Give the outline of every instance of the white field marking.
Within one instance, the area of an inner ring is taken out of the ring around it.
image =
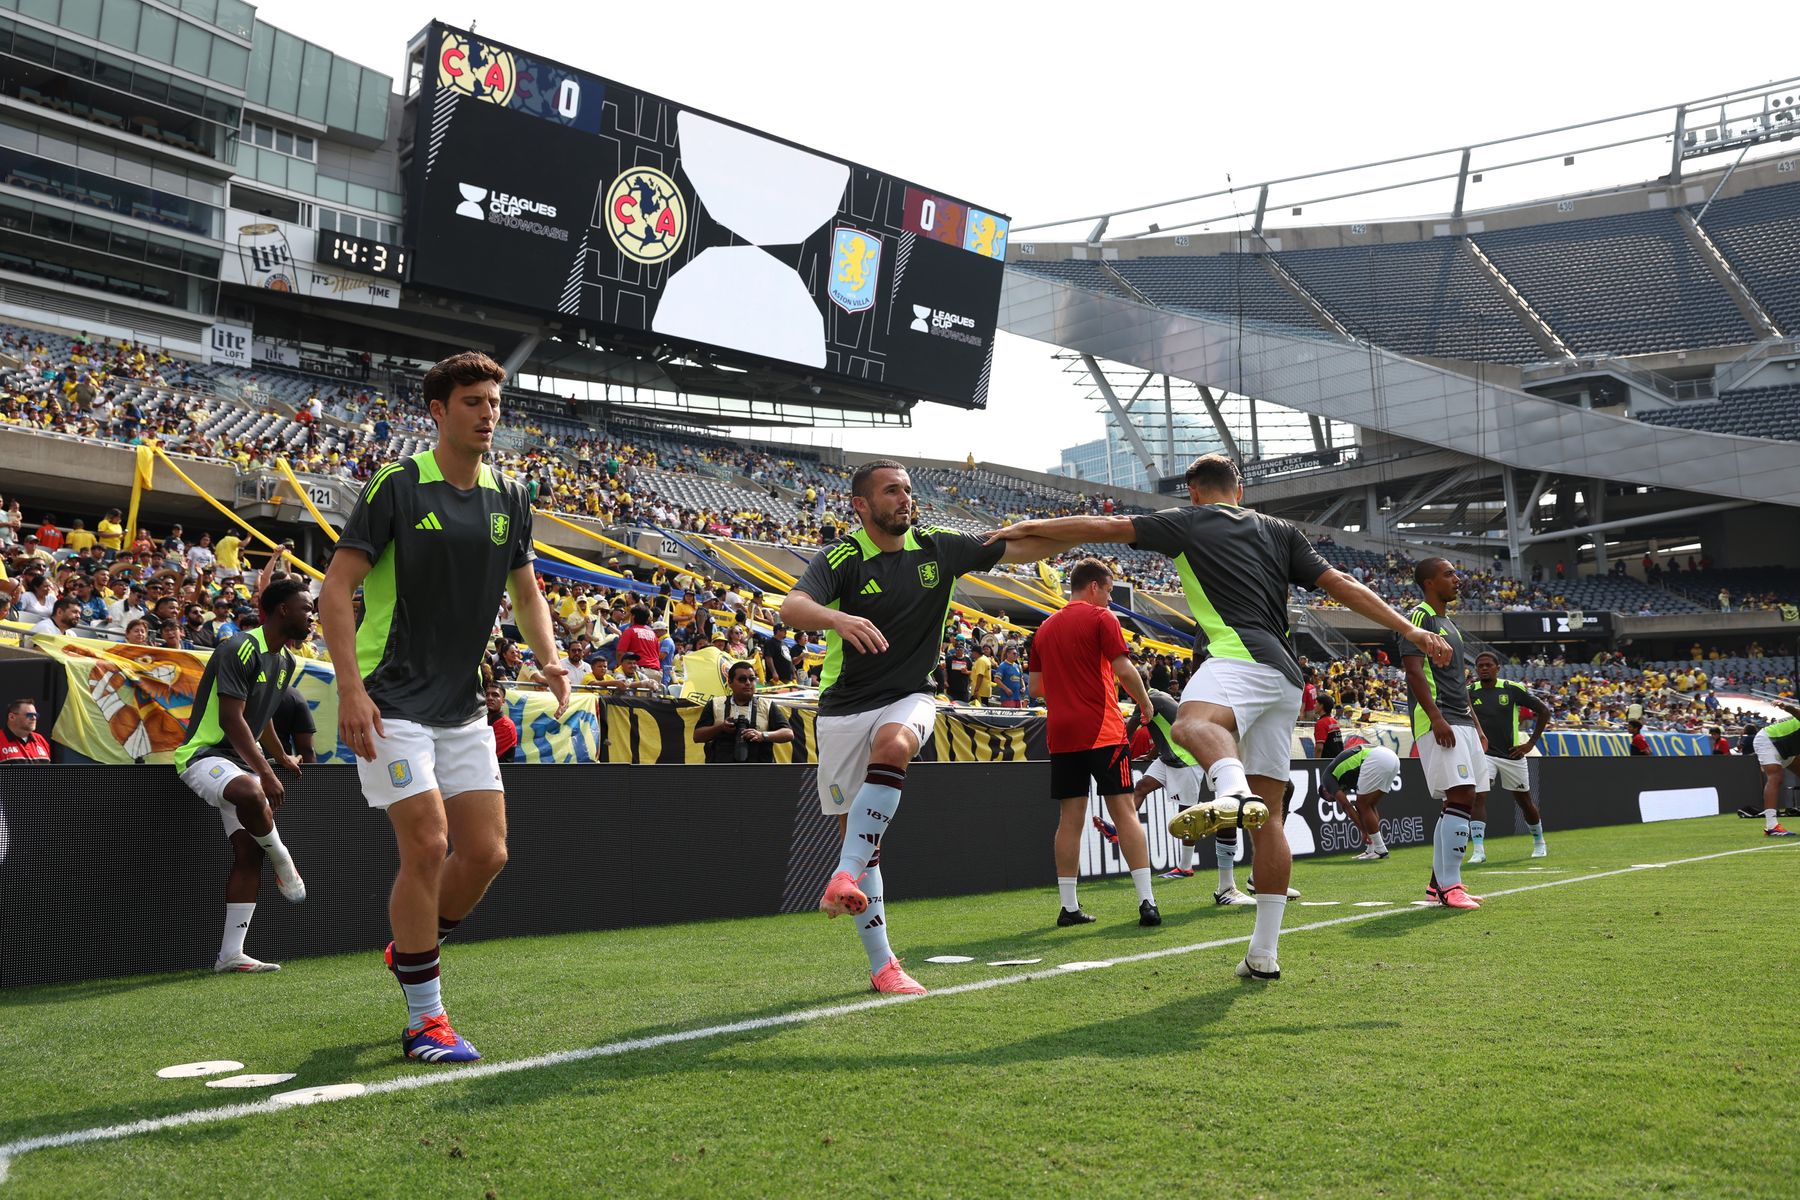
[[[908,1003],[969,993],[1018,983],[1067,977],[1070,973],[1060,965],[1041,970],[994,977],[936,989],[925,995],[886,995],[855,1002],[637,1038],[512,1060],[396,1077],[369,1084],[356,1095],[378,1095],[574,1063],[735,1034],[796,1025]],[[28,1138],[0,1145],[0,1184],[6,1180],[12,1161],[31,1151],[115,1140],[171,1129],[290,1111],[277,1097],[254,1102],[197,1109],[167,1116]],[[1761,851],[1796,848],[1793,843],[1757,846],[1534,883],[1487,893],[1487,899],[1618,876],[1648,869],[1690,864]],[[1111,965],[1145,962],[1222,948],[1250,941],[1249,934],[1143,952],[1109,960]],[[1284,937],[1414,911],[1410,906],[1384,908],[1312,922],[1283,930]]]
[[[1375,908],[1384,907],[1392,904],[1394,902],[1383,900],[1354,902],[1354,907],[1363,908]]]

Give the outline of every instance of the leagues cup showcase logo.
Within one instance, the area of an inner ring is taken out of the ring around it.
[[[848,313],[863,312],[875,304],[882,247],[881,237],[851,228],[840,227],[834,231],[831,278],[828,290],[829,299]]]
[[[465,183],[459,183],[458,187],[463,199],[456,207],[456,215],[479,220],[485,220],[483,205],[489,190]]]

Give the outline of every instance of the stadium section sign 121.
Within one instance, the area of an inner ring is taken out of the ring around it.
[[[976,408],[986,402],[1009,222],[1004,216],[636,90],[436,24],[428,30],[409,209],[412,284],[512,304],[600,333],[699,344],[889,391]]]

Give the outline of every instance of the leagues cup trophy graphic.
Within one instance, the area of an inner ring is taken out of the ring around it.
[[[270,222],[241,225],[238,229],[237,247],[246,285],[282,292],[300,292],[293,254],[285,233],[279,224]]]

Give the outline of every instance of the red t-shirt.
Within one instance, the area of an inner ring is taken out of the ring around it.
[[[42,761],[47,763],[51,760],[50,747],[43,735],[34,732],[23,739],[13,736],[9,730],[0,729],[0,764],[9,763]]]
[[[1314,733],[1315,747],[1322,750],[1331,732],[1340,728],[1336,719],[1330,715],[1319,718],[1315,724]]]
[[[495,738],[497,755],[503,757],[509,754],[519,743],[517,728],[509,717],[502,716],[493,722],[492,727]]]
[[[1651,754],[1650,744],[1641,732],[1632,736],[1630,743],[1631,755],[1646,756]]]
[[[1128,652],[1118,620],[1109,610],[1083,602],[1074,602],[1045,620],[1034,637],[1030,670],[1041,673],[1048,708],[1047,747],[1050,753],[1066,753],[1124,744],[1127,740],[1117,701],[1117,686],[1110,661]]]
[[[640,668],[654,674],[660,674],[660,642],[652,629],[639,625],[628,625],[619,635],[616,646],[617,656],[628,652],[637,653]]]

